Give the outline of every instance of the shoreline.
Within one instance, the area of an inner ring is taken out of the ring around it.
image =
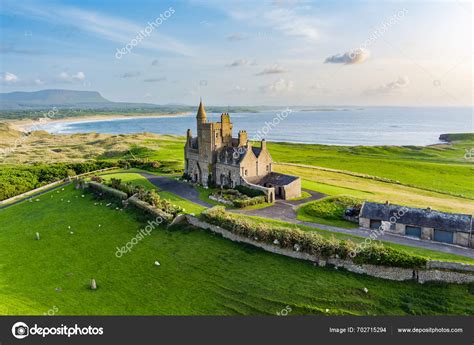
[[[5,120],[0,122],[4,122],[11,126],[14,129],[21,132],[29,132],[31,127],[35,125],[41,125],[59,123],[71,123],[94,122],[107,121],[129,119],[155,118],[178,117],[188,115],[192,113],[188,112],[182,112],[180,113],[172,113],[174,114],[166,113],[159,114],[141,115],[124,115],[120,114],[102,115],[89,115],[74,117],[68,117],[56,119],[49,119],[45,121],[29,119],[23,120]]]

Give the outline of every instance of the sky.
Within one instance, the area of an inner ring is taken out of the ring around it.
[[[2,0],[0,7],[0,92],[53,89],[94,90],[113,101],[165,104],[197,104],[201,96],[207,105],[330,105],[391,106],[472,106],[473,90],[472,3],[460,1],[310,1],[306,0],[222,1],[214,0],[148,1],[34,1]]]

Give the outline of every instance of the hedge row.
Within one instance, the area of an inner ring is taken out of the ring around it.
[[[237,190],[243,194],[244,194],[250,197],[264,196],[265,194],[263,191],[256,189],[251,188],[244,185],[239,185],[234,188]]]
[[[360,247],[355,243],[349,240],[338,240],[334,238],[328,239],[314,232],[306,232],[298,229],[276,225],[269,223],[252,221],[246,218],[228,213],[223,206],[216,206],[201,213],[201,219],[209,223],[219,226],[232,232],[238,235],[269,244],[276,244],[283,248],[296,250],[323,258],[332,258],[337,257],[341,259],[348,259],[353,261],[358,264],[368,264],[407,268],[421,268],[426,267],[426,259],[394,249],[375,244]],[[352,258],[350,252],[357,252],[356,256]]]
[[[233,205],[238,208],[242,208],[255,205],[261,204],[266,202],[266,198],[263,196],[257,196],[247,199],[237,199],[233,200]]]

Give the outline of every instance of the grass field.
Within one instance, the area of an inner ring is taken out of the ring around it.
[[[299,176],[303,179],[303,187],[317,191],[325,191],[332,195],[345,194],[362,198],[372,201],[381,202],[388,200],[392,203],[414,207],[424,207],[431,206],[433,209],[450,212],[457,212],[469,214],[474,214],[474,200],[453,196],[397,184],[389,183],[345,174],[322,170],[310,167],[291,166],[275,164],[273,170]],[[447,180],[452,177],[446,177]]]
[[[169,200],[175,204],[185,209],[185,213],[192,213],[196,215],[200,214],[205,208],[205,207],[182,198],[177,195],[167,191],[161,191],[155,186],[145,178],[138,173],[139,170],[133,170],[137,172],[126,172],[119,170],[119,171],[112,173],[103,174],[101,175],[105,180],[109,180],[113,178],[121,179],[122,182],[127,183],[131,183],[135,185],[139,185],[143,186],[147,190],[156,189],[161,197]]]
[[[424,147],[410,146],[377,146],[373,147],[359,146],[352,147],[277,143],[267,143],[274,161],[306,165],[304,166],[275,165],[275,171],[298,175],[303,178],[303,187],[330,195],[345,194],[382,202],[388,199],[392,202],[410,206],[421,207],[429,206],[444,211],[474,213],[474,168],[473,161],[464,157],[466,151],[474,146],[473,134],[453,135],[454,142]],[[4,163],[16,163],[78,161],[95,158],[113,161],[122,158],[145,158],[162,162],[174,169],[181,169],[183,165],[183,151],[184,137],[168,135],[154,135],[149,133],[126,135],[83,134],[65,135],[51,135],[44,132],[35,132],[8,156]],[[19,133],[3,125],[0,128],[0,148],[7,147]],[[354,176],[365,173],[366,177]],[[330,172],[326,169],[337,169]],[[384,179],[389,182],[380,182]]]
[[[133,211],[117,211],[114,206],[96,205],[90,193],[85,195],[69,186],[63,191],[49,193],[39,197],[39,201],[25,202],[0,211],[0,263],[0,315],[41,315],[54,307],[58,315],[232,315],[276,314],[288,306],[292,309],[290,315],[308,314],[399,315],[432,315],[439,314],[472,315],[474,311],[473,287],[468,285],[428,284],[421,285],[411,282],[392,282],[332,269],[315,267],[311,264],[268,253],[229,241],[201,230],[181,229],[172,231],[157,229],[134,246],[132,251],[119,258],[115,256],[116,248],[124,245],[146,224]],[[98,289],[93,291],[88,288],[91,277],[97,281]],[[41,240],[35,240],[35,232],[40,232]],[[153,264],[155,260],[160,260],[160,268]]]

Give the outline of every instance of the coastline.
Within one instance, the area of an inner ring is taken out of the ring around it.
[[[146,115],[125,115],[121,114],[99,115],[89,115],[74,117],[68,117],[56,119],[49,119],[46,121],[35,120],[31,119],[19,120],[4,120],[0,122],[5,122],[14,129],[21,132],[28,132],[31,127],[35,125],[41,125],[59,123],[73,123],[90,122],[109,121],[113,120],[134,119],[153,118],[174,117],[178,117],[187,115],[192,114],[189,112],[183,112],[179,113],[166,113]]]

